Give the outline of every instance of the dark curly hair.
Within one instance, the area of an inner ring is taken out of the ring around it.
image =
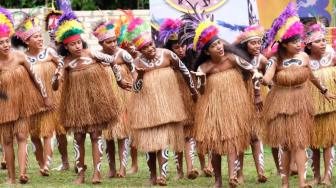
[[[62,43],[61,43],[58,48],[57,50],[58,54],[62,56],[66,56],[70,55],[70,52],[66,49],[64,44]],[[87,43],[83,40],[82,41],[83,49],[87,49],[88,47]]]

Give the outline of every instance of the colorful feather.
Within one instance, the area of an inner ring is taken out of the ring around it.
[[[159,41],[165,44],[169,41],[167,40],[178,40],[178,37],[179,31],[183,24],[181,20],[179,19],[173,19],[167,18],[169,19],[165,19],[161,25],[159,31]]]
[[[27,14],[23,20],[18,26],[16,29],[16,34],[14,34],[22,40],[22,41],[26,41],[29,37],[33,35],[33,34],[41,31],[40,22],[38,18],[33,16],[29,14]]]
[[[193,13],[187,13],[182,16],[182,20],[185,26],[180,28],[180,33],[183,33],[182,37],[180,42],[183,44],[187,44],[188,48],[192,47],[195,51],[200,51],[206,44],[208,42],[214,37],[218,34],[218,25],[212,20],[214,19],[213,15],[209,14],[205,14],[205,12],[204,11],[200,13],[198,11],[197,7],[197,3],[193,5],[188,0],[187,3],[189,4],[193,11]]]
[[[0,7],[0,34],[1,36],[5,36],[9,37],[13,35],[15,32],[14,28],[14,24],[12,16],[10,12],[4,8],[2,7]]]
[[[63,11],[65,13],[72,12],[71,3],[71,1],[69,0],[56,0],[56,5],[58,9]]]
[[[152,41],[151,35],[151,31],[150,24],[140,18],[134,18],[130,23],[128,26],[127,31],[125,38],[126,41],[132,43],[139,49],[149,42]]]
[[[134,16],[132,10],[126,10],[118,9],[118,10],[123,12],[123,15],[120,15],[118,19],[116,20],[115,25],[115,32],[117,37],[117,41],[118,45],[121,45],[124,40],[128,25],[134,18]]]
[[[279,17],[275,19],[270,30],[268,31],[267,35],[267,39],[265,43],[265,47],[271,44],[275,41],[276,42],[280,42],[285,39],[287,39],[295,35],[302,34],[303,30],[303,26],[298,17],[298,16],[295,4],[291,1],[287,6],[285,10],[281,13]]]
[[[58,42],[62,42],[67,38],[74,35],[78,35],[82,33],[84,33],[84,29],[82,23],[77,19],[76,15],[72,12],[66,12],[68,13],[64,13],[60,18],[58,22],[58,26],[57,26],[55,34],[57,43]]]
[[[258,38],[262,39],[265,33],[264,28],[262,26],[256,25],[252,25],[254,26],[249,26],[244,29],[244,32],[239,35],[234,43],[236,44],[241,43],[243,43],[253,39]]]

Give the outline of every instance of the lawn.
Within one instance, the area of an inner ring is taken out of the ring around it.
[[[32,151],[31,144],[29,147],[29,154],[28,175],[30,178],[29,183],[23,186],[19,184],[10,186],[5,184],[0,184],[0,187],[23,187],[27,188],[32,187],[39,187],[43,188],[56,187],[79,187],[75,185],[71,183],[76,177],[73,168],[73,150],[72,137],[69,135],[68,140],[69,141],[68,148],[70,159],[71,170],[63,172],[51,171],[50,177],[43,177],[39,175],[38,166]],[[129,175],[125,178],[121,179],[116,178],[110,179],[106,177],[108,170],[107,158],[104,155],[102,168],[103,182],[99,185],[91,185],[92,166],[90,141],[87,137],[86,144],[86,164],[89,166],[86,174],[86,184],[80,186],[84,188],[87,187],[143,187],[149,176],[149,171],[145,161],[145,156],[143,153],[139,153],[139,172],[134,175]],[[241,187],[253,188],[257,187],[266,188],[280,187],[280,179],[276,174],[275,166],[270,149],[265,148],[265,165],[266,175],[268,178],[268,182],[261,184],[256,183],[256,171],[250,149],[246,152],[244,174],[245,172],[245,184],[240,186]],[[213,178],[200,177],[194,180],[182,179],[175,182],[174,177],[176,176],[175,163],[173,159],[173,153],[170,152],[168,187],[211,187],[215,179]],[[223,156],[222,165],[223,178],[224,187],[227,187],[227,169],[226,158]],[[61,162],[57,147],[55,147],[54,159],[51,168],[57,167]],[[7,172],[4,170],[0,170],[0,183],[5,182]],[[291,187],[296,187],[297,177],[291,177]],[[312,179],[312,173],[309,167],[308,175],[308,179]],[[199,170],[199,163],[197,159],[196,164]],[[130,157],[128,166],[130,167]],[[332,183],[336,184],[335,179]],[[115,160],[118,160],[117,155]]]

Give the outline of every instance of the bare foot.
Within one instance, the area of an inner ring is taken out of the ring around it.
[[[267,177],[265,175],[261,174],[259,175],[258,176],[258,183],[263,183],[267,182]]]
[[[15,182],[16,184],[15,179],[13,179],[7,178],[6,184],[15,184]]]
[[[110,170],[108,174],[108,178],[112,178],[116,177],[116,171],[114,170]]]
[[[300,187],[302,188],[312,188],[312,185],[307,184],[302,186]]]
[[[167,183],[166,178],[165,178],[161,176],[157,178],[156,183],[161,186],[167,186]]]
[[[43,176],[49,176],[49,169],[46,167],[42,168],[44,169],[40,169],[40,174]]]
[[[184,175],[182,171],[182,173],[180,172],[179,171],[176,177],[174,177],[175,182],[177,180],[183,179]]]
[[[215,185],[214,183],[213,188],[221,188],[222,186],[222,181],[221,180],[219,181],[215,181]]]
[[[206,177],[212,177],[213,175],[213,169],[208,168],[204,168],[203,171]]]
[[[320,183],[325,186],[332,186],[331,180],[328,178],[324,178]]]
[[[242,175],[240,176],[238,176],[237,179],[238,184],[244,184],[244,176]]]
[[[189,172],[187,172],[187,178],[190,179],[196,179],[199,175],[198,171],[196,170],[198,169],[193,169]]]
[[[230,188],[234,188],[238,186],[239,184],[238,179],[236,178],[230,178],[229,181],[229,186]]]
[[[81,184],[85,183],[85,179],[84,175],[80,175],[74,182],[74,184]]]
[[[289,188],[289,184],[287,182],[286,184],[282,184],[281,188]]]
[[[96,171],[93,173],[92,182],[91,180],[92,184],[100,184],[101,182],[101,176],[100,172]]]
[[[151,178],[145,183],[145,186],[152,186],[156,185],[156,177],[154,178],[155,177]]]
[[[127,172],[130,174],[136,174],[138,171],[138,166],[136,165],[137,166],[132,166],[130,170]]]
[[[28,176],[24,174],[20,175],[20,176],[19,180],[21,184],[26,184],[28,181]],[[14,181],[15,183],[15,180]]]
[[[309,181],[309,185],[313,185],[311,186],[317,185],[321,183],[321,179],[319,178],[314,178],[313,180]]]
[[[117,172],[116,177],[119,178],[125,178],[125,172]]]

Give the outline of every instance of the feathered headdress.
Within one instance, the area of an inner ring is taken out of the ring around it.
[[[125,38],[125,33],[126,35],[128,25],[134,18],[134,16],[132,10],[125,10],[117,9],[123,12],[123,15],[120,15],[118,19],[116,20],[115,21],[115,31],[117,38],[118,45],[122,45],[123,42]]]
[[[14,24],[12,16],[10,12],[4,8],[2,7],[0,7],[0,37],[11,37],[15,32],[14,28]]]
[[[93,32],[94,35],[98,40],[100,42],[112,37],[116,36],[115,31],[115,24],[114,26],[115,21],[113,20],[109,20],[111,21],[103,22],[99,23],[95,28]]]
[[[34,34],[38,32],[41,32],[40,22],[38,18],[34,16],[26,14],[24,19],[23,20],[18,26],[16,30],[16,36],[22,40],[23,41],[25,41]]]
[[[134,44],[138,51],[140,49],[147,44],[152,41],[151,35],[151,31],[150,24],[146,21],[140,18],[134,18],[130,23],[127,28],[127,32],[125,38],[125,40]]]
[[[304,27],[302,23],[301,24],[300,19],[298,16],[295,4],[292,2],[290,2],[285,9],[278,18],[275,19],[270,30],[268,31],[266,44],[269,45],[274,42],[281,42],[296,35],[302,35],[303,33]]]
[[[181,31],[185,34],[181,37],[181,43],[185,43],[190,45],[189,46],[190,48],[191,44],[194,51],[198,51],[202,50],[210,44],[215,40],[218,39],[218,32],[219,32],[217,24],[213,21],[213,15],[206,15],[204,11],[202,13],[198,13],[197,8],[197,3],[193,5],[187,1],[194,11],[194,14],[189,13],[185,14],[182,16],[182,20],[184,24],[183,31]]]
[[[160,26],[159,39],[159,41],[165,44],[169,41],[178,41],[179,37],[179,31],[183,24],[183,22],[179,19],[174,19],[166,18]]]
[[[60,18],[58,22],[55,34],[56,36],[56,40],[57,42],[61,42],[64,44],[66,44],[75,40],[80,39],[80,34],[84,33],[84,29],[82,23],[77,19],[76,15],[72,12],[66,12],[68,13],[64,13]]]
[[[57,23],[63,12],[59,10],[52,9],[46,14],[45,19],[45,30],[48,31],[56,29],[57,25]]]
[[[254,25],[253,26],[249,26],[244,29],[244,32],[239,35],[234,43],[238,44],[239,43],[244,43],[251,40],[256,39],[262,39],[264,35],[264,28],[262,26]]]
[[[317,40],[323,39],[325,36],[325,28],[324,28],[319,24],[315,24],[311,26],[307,29],[305,39],[305,44],[308,44],[313,42]]]

